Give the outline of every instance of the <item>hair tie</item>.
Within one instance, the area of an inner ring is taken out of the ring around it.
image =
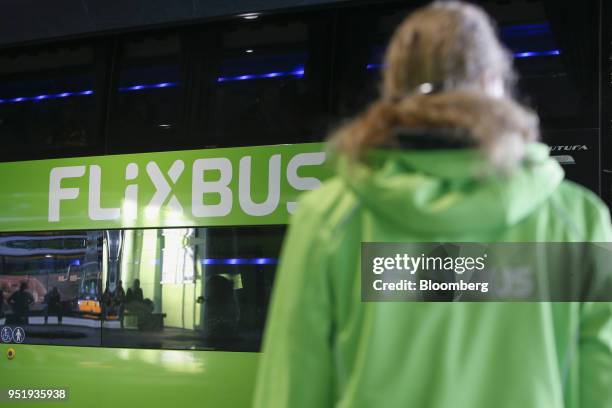
[[[430,82],[426,82],[417,86],[416,89],[415,93],[426,95],[428,95],[439,92],[442,90],[442,86],[439,84],[434,83]]]

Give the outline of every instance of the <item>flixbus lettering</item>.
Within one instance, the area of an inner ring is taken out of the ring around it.
[[[195,226],[272,225],[285,224],[296,209],[299,193],[316,188],[333,173],[328,163],[323,142],[279,145],[159,152],[136,154],[80,157],[0,163],[0,177],[3,181],[3,188],[0,192],[0,231],[29,231],[130,228],[158,228],[174,226]]]
[[[212,157],[198,158],[191,160],[175,159],[167,169],[153,160],[149,161],[144,165],[132,161],[125,165],[124,180],[111,179],[113,189],[123,188],[123,199],[105,207],[102,203],[105,172],[103,166],[96,164],[53,167],[49,173],[48,222],[62,222],[62,204],[80,198],[81,194],[87,194],[87,217],[93,221],[118,220],[136,220],[140,217],[154,217],[164,208],[178,215],[197,218],[229,216],[234,208],[236,200],[241,212],[249,216],[262,217],[272,214],[282,205],[289,214],[294,212],[297,204],[292,197],[299,192],[316,188],[322,183],[319,177],[299,175],[300,170],[305,167],[324,165],[326,157],[325,151],[293,153],[289,152],[272,154],[263,161],[267,161],[267,172],[260,172],[256,177],[267,179],[263,191],[267,191],[265,199],[256,201],[253,196],[254,161],[263,159],[246,154],[236,160],[225,157]],[[82,188],[65,186],[70,180],[87,178],[87,192],[83,192]],[[190,191],[186,192],[177,185],[185,177],[190,178]],[[295,194],[287,194],[288,201],[281,202],[283,183]],[[145,184],[149,190],[153,186],[153,194],[145,198],[140,192]],[[139,178],[141,172],[147,175]]]

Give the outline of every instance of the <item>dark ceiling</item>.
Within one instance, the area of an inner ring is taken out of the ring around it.
[[[162,25],[185,21],[191,21],[252,12],[301,7],[318,4],[340,2],[345,0],[164,0],[4,0],[0,17],[0,47],[35,42],[44,40],[139,27]]]

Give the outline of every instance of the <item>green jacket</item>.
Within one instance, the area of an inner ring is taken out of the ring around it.
[[[608,303],[500,303],[455,303],[361,302],[360,281],[360,242],[365,241],[400,242],[533,242],[612,241],[609,213],[597,196],[563,178],[563,169],[549,156],[546,145],[532,144],[521,167],[509,175],[484,174],[485,163],[479,152],[470,150],[408,151],[395,150],[373,154],[370,166],[340,164],[338,174],[319,189],[305,194],[293,218],[283,250],[266,330],[255,398],[256,408],[345,407],[427,407],[480,408],[612,407],[612,306]]]

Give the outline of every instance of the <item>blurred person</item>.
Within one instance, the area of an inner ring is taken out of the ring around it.
[[[153,314],[155,306],[153,302],[149,299],[144,299],[142,288],[141,288],[139,279],[134,279],[132,287],[127,290],[125,301],[125,310],[137,317],[137,327],[141,330],[151,330],[158,327],[158,323],[153,319]]]
[[[20,324],[28,324],[29,310],[30,305],[34,303],[34,299],[32,295],[27,291],[28,285],[25,281],[21,283],[19,289],[15,292],[9,297],[8,302],[11,306],[13,311],[13,318],[15,323]]]
[[[107,286],[104,291],[102,295],[101,300],[102,315],[104,320],[108,319],[108,314],[111,309],[112,309],[113,305],[113,298],[111,294],[108,286]]]
[[[140,282],[139,279],[134,279],[132,287],[128,289],[126,296],[126,303],[134,302],[141,302],[144,300],[143,296],[143,292],[140,286]]]
[[[58,324],[62,324],[62,308],[61,297],[57,288],[58,287],[53,287],[51,291],[46,294],[44,300],[45,305],[44,312],[44,323],[47,324],[48,322],[48,317],[49,313],[55,313],[58,320]]]
[[[122,285],[122,281],[120,280],[114,292],[113,299],[113,304],[117,312],[120,323],[120,327],[124,329],[124,318],[126,298],[126,294],[124,289]]]
[[[221,275],[214,275],[206,280],[204,306],[204,333],[206,338],[212,341],[234,339],[238,333],[237,331],[240,314],[239,306],[235,294],[233,281]]]
[[[538,143],[538,117],[513,99],[511,91],[514,81],[511,54],[502,46],[487,15],[479,7],[456,1],[436,2],[414,12],[398,27],[386,51],[381,97],[363,113],[333,134],[331,141],[338,174],[317,190],[304,194],[293,217],[283,249],[266,328],[254,403],[257,408],[293,407],[438,407],[471,408],[612,407],[612,308],[610,303],[552,302],[481,303],[423,302],[361,302],[360,242],[611,242],[612,234],[608,210],[596,195],[564,179],[562,168],[550,157],[546,146]]]
[[[142,288],[141,288],[139,279],[135,279],[133,283],[133,288],[134,300],[142,302],[144,300]]]

